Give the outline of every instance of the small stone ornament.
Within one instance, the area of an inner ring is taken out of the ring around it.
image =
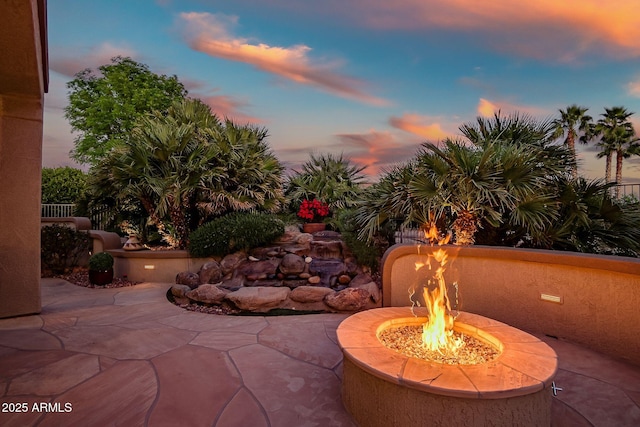
[[[144,249],[144,247],[137,237],[135,236],[129,236],[128,240],[124,243],[123,248],[124,250],[129,251],[136,251]]]

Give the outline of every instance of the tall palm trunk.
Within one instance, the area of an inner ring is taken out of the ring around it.
[[[611,183],[611,167],[612,161],[611,157],[612,157],[611,153],[606,154],[605,173],[605,182],[609,183],[610,181]]]
[[[620,193],[620,185],[622,182],[622,168],[624,155],[623,151],[619,149],[619,150],[616,151],[616,180],[615,197],[619,199]]]
[[[574,164],[572,165],[571,170],[572,177],[573,179],[577,179],[578,175],[577,166],[577,160],[575,146],[575,133],[574,131],[570,131],[568,132],[567,141],[567,145],[573,157]]]

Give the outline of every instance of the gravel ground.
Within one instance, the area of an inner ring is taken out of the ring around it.
[[[114,277],[112,283],[104,286],[95,286],[89,282],[88,271],[87,269],[77,269],[71,273],[62,275],[57,275],[53,277],[65,279],[64,280],[79,286],[90,288],[115,288],[133,286],[141,282],[132,282],[124,278],[118,278]]]
[[[484,363],[494,359],[500,354],[496,349],[470,336],[455,332],[453,334],[455,338],[461,338],[464,343],[455,354],[444,354],[437,352],[427,350],[422,344],[422,326],[403,326],[396,328],[390,328],[383,331],[379,336],[379,340],[388,348],[398,351],[406,356],[428,360],[446,364],[452,364],[470,365]]]

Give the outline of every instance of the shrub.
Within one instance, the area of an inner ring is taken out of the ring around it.
[[[89,269],[93,271],[106,271],[113,268],[114,260],[111,254],[104,252],[101,252],[94,254],[90,257],[89,262]]]
[[[284,223],[273,215],[267,214],[243,213],[233,213],[214,220],[203,225],[190,234],[189,238],[190,242],[188,249],[190,254],[195,257],[223,256],[241,250],[246,250],[267,244],[284,234]]]
[[[335,225],[339,230],[345,243],[357,260],[358,264],[370,267],[373,271],[377,271],[381,255],[385,248],[379,246],[375,244],[371,244],[364,240],[358,238],[357,227],[355,220],[355,210],[342,210],[337,216]]]
[[[49,270],[55,274],[62,274],[72,267],[77,266],[81,258],[88,253],[91,244],[91,240],[87,232],[79,231],[62,225],[54,224],[55,225],[46,226],[41,229],[41,267],[43,272]]]

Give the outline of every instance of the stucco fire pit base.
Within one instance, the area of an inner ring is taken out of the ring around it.
[[[377,332],[389,327],[424,322],[421,318],[416,319],[407,307],[368,310],[351,316],[343,321],[337,331],[338,341],[344,356],[342,391],[343,403],[359,425],[370,427],[423,425],[444,426],[460,425],[469,426],[539,426],[550,425],[551,394],[550,388],[557,369],[557,357],[554,351],[536,337],[497,321],[469,313],[461,313],[456,322],[455,329],[480,339],[500,349],[502,353],[493,361],[478,365],[447,365],[408,357],[385,347],[377,338]],[[417,315],[426,318],[426,312],[418,310]]]

